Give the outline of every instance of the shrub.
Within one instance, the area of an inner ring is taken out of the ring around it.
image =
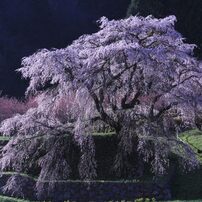
[[[36,102],[35,102],[34,98],[28,98],[27,100],[23,101],[19,100],[16,98],[11,98],[4,96],[2,97],[0,97],[0,122],[8,118],[10,118],[16,114],[24,114],[29,108],[34,107],[36,106]]]

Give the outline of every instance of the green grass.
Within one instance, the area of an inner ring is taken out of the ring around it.
[[[141,181],[137,180],[58,180],[55,182],[61,183],[59,182],[64,183],[71,183],[69,182],[74,183],[138,183]],[[10,172],[0,172],[0,175],[20,175],[20,176],[29,178],[35,181],[37,181],[37,177],[32,176],[24,173]],[[146,181],[146,180],[141,183],[151,183],[151,181]],[[45,181],[41,181],[44,182],[54,182],[49,180],[43,180]]]
[[[10,139],[10,137],[6,136],[0,136],[0,141],[9,141]]]
[[[198,157],[198,158],[202,165],[202,153],[198,153],[198,150],[202,151],[202,131],[200,131],[196,129],[192,130],[190,130],[185,132],[180,135],[180,138],[184,141],[188,143],[193,149],[196,153]]]
[[[106,132],[108,133],[100,132],[95,132],[94,131],[93,136],[111,136],[116,134],[116,133],[112,131],[113,132]]]
[[[0,194],[0,202],[38,202],[36,201],[32,201],[20,199],[12,197],[2,196]],[[141,199],[135,199],[131,201],[130,199],[130,201],[126,200],[122,200],[119,202],[154,202],[157,200],[153,199],[151,200],[147,198],[145,199],[139,198]],[[201,202],[202,200],[173,200],[171,201],[161,201],[164,202]],[[110,202],[118,202],[115,200],[110,200],[112,201],[107,201]],[[68,200],[64,201],[67,202],[71,202]]]
[[[200,131],[196,129],[192,130],[190,130],[183,133],[178,136],[185,142],[186,142],[192,147],[201,163],[201,165],[199,169],[187,173],[183,173],[179,168],[176,172],[176,175],[173,183],[171,189],[172,187],[172,192],[175,198],[184,201],[200,201],[202,202],[202,154],[198,154],[198,150],[202,150],[202,131]]]
[[[25,200],[12,197],[2,196],[0,194],[0,202],[31,202],[29,200]]]
[[[113,131],[109,132],[105,132],[107,133],[103,132],[95,132],[91,135],[96,136],[111,136],[117,134]],[[0,135],[0,141],[8,141],[12,138],[8,136],[4,136]],[[40,138],[38,139],[43,138],[45,137],[43,136],[49,136],[47,135],[43,135],[38,137],[37,135],[36,138]],[[68,137],[68,135],[67,134],[63,135]]]

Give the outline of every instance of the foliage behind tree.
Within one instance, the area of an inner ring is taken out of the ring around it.
[[[19,100],[15,98],[10,98],[5,96],[1,96],[0,99],[0,122],[1,122],[6,119],[10,118],[15,115],[18,114],[23,114],[29,109],[33,107],[36,107],[36,103],[34,102],[34,98],[30,98],[24,101]]]

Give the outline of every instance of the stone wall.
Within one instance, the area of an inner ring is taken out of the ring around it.
[[[135,199],[144,197],[147,198],[154,198],[158,200],[169,200],[171,197],[170,192],[168,188],[159,186],[155,184],[141,183],[128,183],[118,182],[120,183],[114,182],[107,182],[103,183],[93,183],[89,184],[85,183],[70,183],[58,184],[58,185],[54,193],[51,194],[49,199],[53,201],[61,201],[68,200],[81,202],[88,201],[94,201],[98,202],[109,201],[113,200],[114,201],[128,200],[130,201]],[[47,199],[42,197],[41,200]]]

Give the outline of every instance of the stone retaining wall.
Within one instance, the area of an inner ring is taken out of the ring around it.
[[[158,200],[168,200],[172,197],[168,188],[159,186],[155,184],[133,183],[125,183],[107,182],[105,183],[93,183],[89,184],[83,183],[70,183],[58,184],[57,188],[56,188],[55,192],[50,195],[51,200],[56,202],[63,201],[68,199],[72,201],[84,202],[91,201],[101,202],[108,201],[119,201],[124,200],[131,201],[138,198],[154,198]],[[47,199],[42,197],[42,200]]]
[[[48,183],[45,184],[44,194],[37,199],[36,193],[34,190],[35,181],[30,178],[25,179],[26,184],[21,184],[24,195],[26,199],[34,200],[60,202],[67,201],[67,200],[79,202],[84,202],[93,201],[97,202],[112,201],[118,201],[125,200],[130,201],[134,200],[138,198],[154,198],[157,200],[167,200],[171,199],[171,195],[169,187],[164,185],[160,185],[153,183],[126,182],[118,182],[114,181],[106,182],[96,181],[88,183],[89,182],[75,181],[59,182],[55,184],[54,190],[49,193],[47,187],[48,187]],[[0,179],[0,186],[2,187],[5,183],[9,177],[8,175],[4,176],[4,174]],[[23,197],[19,194],[15,194],[16,197]],[[20,177],[25,178],[24,175]]]

